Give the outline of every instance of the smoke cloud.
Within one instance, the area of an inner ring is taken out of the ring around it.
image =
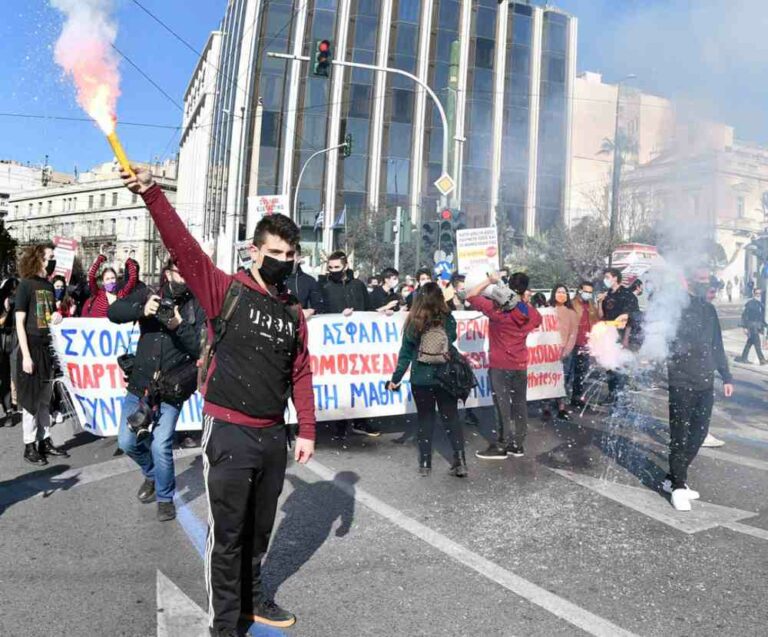
[[[65,21],[54,51],[56,62],[75,83],[78,103],[98,124],[105,133],[111,133],[115,126],[117,101],[120,94],[120,77],[118,67],[118,59],[112,47],[117,35],[117,27],[111,18],[112,0],[50,0],[52,6],[64,14]]]

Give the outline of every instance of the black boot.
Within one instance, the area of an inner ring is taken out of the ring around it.
[[[464,450],[459,452],[454,452],[453,460],[449,473],[457,477],[466,477],[468,474]]]
[[[422,453],[421,452],[419,460],[419,473],[421,477],[426,477],[430,475],[431,471],[431,455]]]

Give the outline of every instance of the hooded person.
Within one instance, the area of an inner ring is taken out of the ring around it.
[[[724,348],[719,318],[715,307],[706,300],[709,284],[706,271],[696,273],[685,282],[689,296],[687,306],[683,309],[675,339],[672,343],[667,363],[669,391],[669,419],[670,433],[669,456],[669,472],[662,484],[662,490],[670,494],[673,507],[679,511],[691,511],[691,501],[699,498],[699,493],[687,486],[688,468],[695,458],[708,433],[714,401],[714,379],[716,370],[723,382],[723,392],[726,398],[733,395],[732,378]]]

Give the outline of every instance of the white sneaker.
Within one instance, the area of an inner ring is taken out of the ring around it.
[[[717,438],[710,434],[707,434],[706,438],[702,444],[702,447],[711,447],[709,448],[721,447],[725,445],[725,442]]]
[[[661,487],[663,491],[669,494],[673,493],[672,483],[670,479],[666,479],[662,482]],[[689,500],[695,500],[700,498],[700,494],[698,491],[691,489],[686,483],[685,489],[688,493]]]
[[[678,511],[691,511],[691,504],[687,489],[675,489],[672,491],[671,500],[672,506]]]
[[[54,423],[56,424],[60,424],[64,422],[64,415],[59,412],[57,412],[54,417]]]

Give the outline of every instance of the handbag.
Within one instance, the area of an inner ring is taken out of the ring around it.
[[[154,387],[158,395],[164,402],[175,403],[184,403],[197,389],[197,385],[198,369],[195,361],[190,359],[167,371],[159,373],[154,383]]]
[[[464,357],[455,347],[451,346],[449,360],[438,368],[435,373],[435,378],[439,386],[456,399],[465,402],[471,392],[478,384],[473,371],[471,367]]]

